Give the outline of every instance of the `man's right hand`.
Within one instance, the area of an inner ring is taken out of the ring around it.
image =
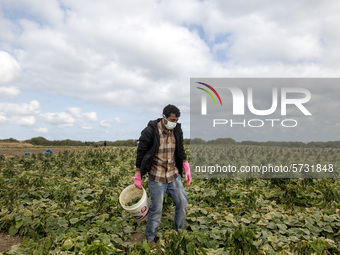
[[[142,184],[141,173],[136,171],[134,179],[135,180],[134,184],[138,189],[142,189]]]

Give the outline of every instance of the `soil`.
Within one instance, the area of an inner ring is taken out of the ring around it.
[[[8,233],[4,232],[0,232],[0,253],[11,249],[11,246],[21,244],[23,243],[23,237],[18,235],[14,236],[10,236]]]
[[[144,240],[145,238],[145,237],[144,233],[140,233],[136,232],[138,233],[133,233],[132,235],[132,239],[130,240],[127,241],[129,242],[140,242]]]

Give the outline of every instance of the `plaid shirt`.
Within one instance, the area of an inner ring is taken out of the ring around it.
[[[175,163],[175,158],[174,154],[175,152],[176,142],[173,131],[168,131],[165,127],[161,120],[157,125],[160,137],[160,145],[152,164],[150,170],[149,175],[152,180],[161,183],[169,183],[173,181],[177,178],[178,174],[178,170]]]

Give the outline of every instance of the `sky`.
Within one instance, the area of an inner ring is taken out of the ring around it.
[[[340,69],[340,2],[332,0],[318,1],[314,0],[286,1],[256,0],[251,1],[237,0],[228,1],[180,0],[165,1],[159,0],[96,1],[82,0],[0,0],[0,139],[13,138],[21,140],[42,136],[50,140],[69,139],[87,141],[138,139],[141,131],[150,120],[159,118],[165,105],[174,103],[181,111],[181,122],[185,139],[190,137],[190,78],[197,77],[249,78],[272,77],[284,78],[295,77],[318,78],[339,77]],[[330,110],[336,110],[340,102],[336,96],[330,105]],[[258,136],[257,140],[268,140],[264,135]],[[310,135],[304,141],[317,139]],[[333,139],[340,140],[340,136]]]

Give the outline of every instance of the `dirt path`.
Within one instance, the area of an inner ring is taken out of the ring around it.
[[[17,235],[15,236],[10,236],[8,233],[4,232],[0,232],[0,253],[6,251],[6,250],[10,250],[13,245],[15,245],[22,244],[23,240],[23,238],[22,237]]]

